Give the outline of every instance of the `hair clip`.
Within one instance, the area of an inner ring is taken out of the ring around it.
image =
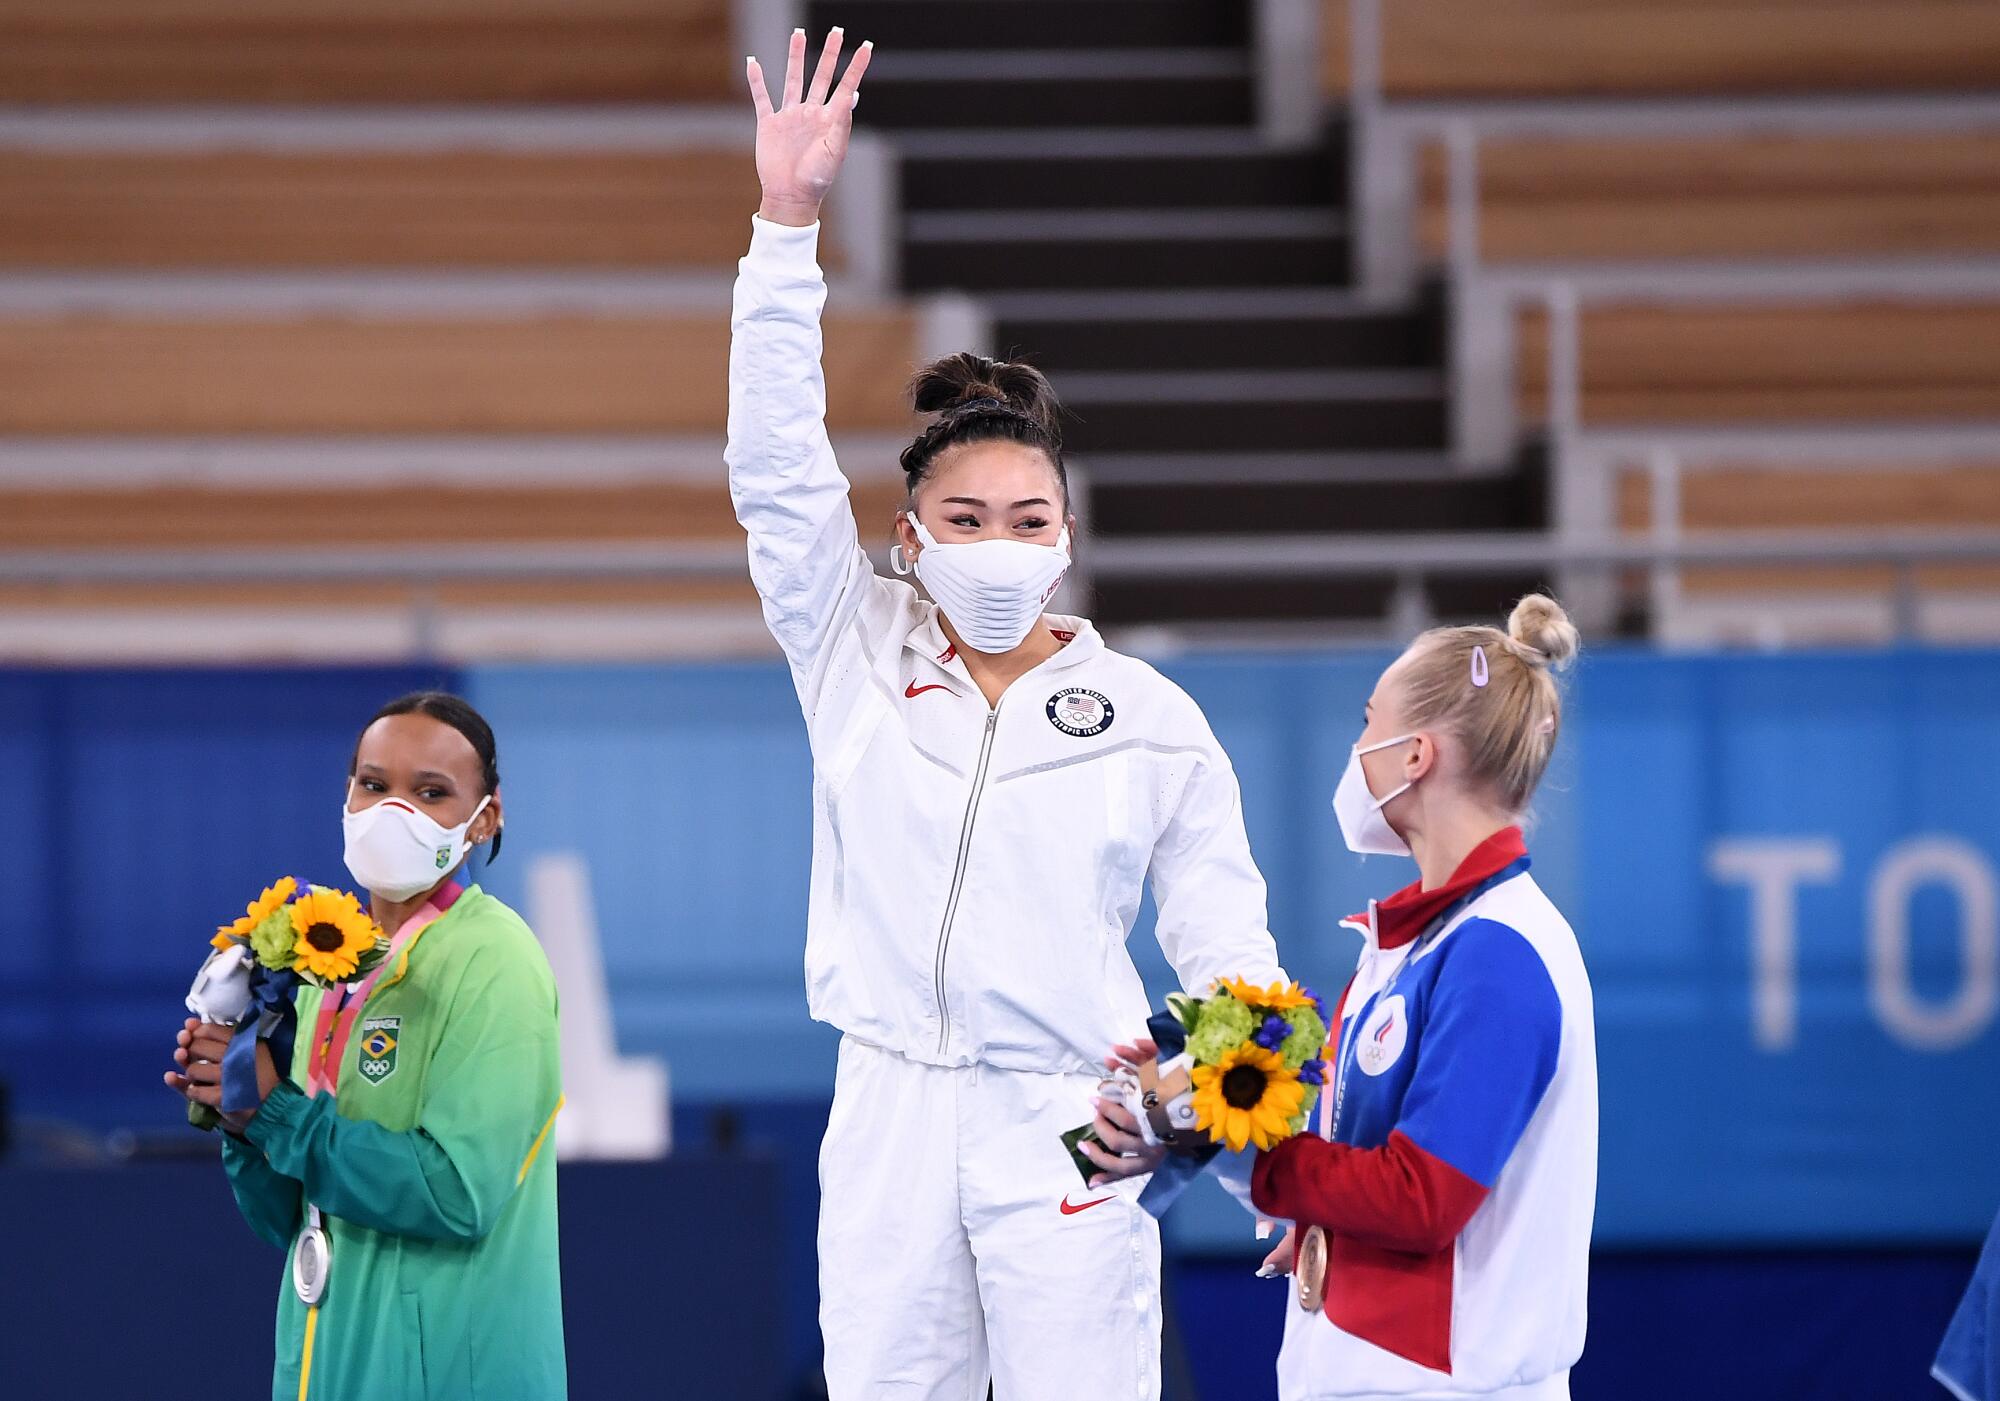
[[[1556,722],[1556,717],[1552,714],[1543,719],[1538,728],[1538,735],[1548,735],[1554,732]]]
[[[1484,688],[1489,682],[1490,674],[1487,656],[1483,645],[1474,647],[1470,659],[1471,684],[1476,688]]]

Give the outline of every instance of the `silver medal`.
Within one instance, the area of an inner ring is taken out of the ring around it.
[[[330,1266],[330,1237],[320,1224],[321,1218],[318,1208],[310,1207],[308,1215],[308,1223],[297,1238],[292,1255],[292,1280],[295,1291],[303,1303],[309,1307],[317,1305],[324,1295]]]

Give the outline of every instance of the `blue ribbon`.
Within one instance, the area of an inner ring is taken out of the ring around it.
[[[226,1050],[221,1069],[221,1109],[225,1114],[256,1110],[262,1103],[255,1048],[260,1039],[270,1046],[275,1067],[281,1077],[289,1075],[296,1035],[297,1018],[293,995],[301,980],[292,970],[269,970],[255,963],[251,977],[251,999]],[[268,1018],[271,1023],[269,1032],[261,1031]]]
[[[1187,1188],[1207,1171],[1221,1151],[1221,1145],[1211,1144],[1193,1152],[1170,1151],[1153,1173],[1138,1199],[1140,1206],[1156,1218],[1161,1217]]]
[[[1154,1014],[1148,1019],[1147,1028],[1150,1037],[1158,1047],[1159,1059],[1166,1060],[1182,1053],[1186,1046],[1187,1030],[1171,1011],[1163,1010]]]
[[[1186,1189],[1204,1173],[1221,1151],[1220,1145],[1211,1145],[1192,1152],[1170,1151],[1155,1170],[1138,1198],[1139,1205],[1156,1218],[1161,1217]],[[1170,1010],[1161,1010],[1148,1018],[1147,1031],[1158,1048],[1158,1060],[1165,1061],[1185,1051],[1188,1030]]]

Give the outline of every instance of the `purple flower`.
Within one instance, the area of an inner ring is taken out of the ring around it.
[[[1324,1001],[1317,992],[1308,986],[1301,984],[1300,990],[1302,994],[1311,1001],[1317,1013],[1324,1023],[1327,1019],[1327,1009]]]
[[[1325,1082],[1325,1063],[1323,1059],[1316,1058],[1307,1061],[1299,1068],[1298,1077],[1303,1083],[1315,1086],[1323,1086]]]
[[[1281,1017],[1273,1014],[1267,1015],[1262,1025],[1254,1035],[1254,1041],[1266,1050],[1277,1051],[1291,1032],[1291,1025]]]

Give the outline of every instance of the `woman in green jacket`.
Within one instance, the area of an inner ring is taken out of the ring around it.
[[[556,990],[543,951],[513,910],[458,878],[471,847],[498,842],[503,820],[493,731],[464,700],[424,692],[388,704],[362,732],[350,768],[343,822],[349,871],[369,893],[373,918],[395,940],[378,973],[324,994],[308,985],[297,992],[298,1030],[289,1074],[279,1075],[265,1046],[258,1049],[261,1107],[226,1119],[222,1156],[239,1207],[256,1233],[291,1253],[278,1301],[273,1401],[545,1401],[566,1396],[552,1130],[560,1102]],[[230,1029],[187,1021],[167,1083],[193,1101],[220,1108],[220,1068]]]

